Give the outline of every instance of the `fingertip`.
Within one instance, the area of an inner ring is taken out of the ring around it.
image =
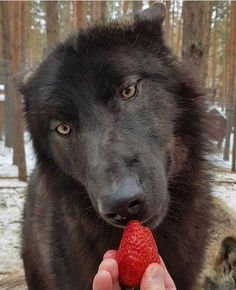
[[[105,254],[104,253],[103,260],[109,258],[115,259],[116,257],[117,251],[115,250],[108,250]]]
[[[95,276],[93,282],[93,290],[111,290],[112,288],[112,280],[111,276],[109,272],[105,270],[99,270]]]
[[[163,290],[165,289],[163,273],[164,269],[163,269],[162,265],[161,265],[157,263],[151,263],[146,270],[142,280],[141,283],[141,289],[157,290]]]

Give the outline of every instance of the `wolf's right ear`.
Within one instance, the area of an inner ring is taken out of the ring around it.
[[[162,24],[165,18],[166,14],[166,8],[164,4],[162,3],[155,3],[155,4],[144,10],[139,12],[138,13],[134,15],[134,20],[138,22],[155,22],[161,24]]]
[[[162,27],[163,22],[166,14],[166,9],[164,4],[160,3],[156,3],[147,9],[140,12],[134,15],[134,28],[136,33],[140,35],[146,36],[150,39],[156,42],[157,38],[160,42],[161,41],[163,36]]]

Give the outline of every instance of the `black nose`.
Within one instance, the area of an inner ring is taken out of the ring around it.
[[[129,219],[137,218],[138,214],[140,213],[144,203],[143,199],[144,193],[140,182],[133,177],[128,177],[116,186],[115,190],[107,195],[103,196],[98,202],[100,211],[106,218],[111,219],[116,222],[123,222]]]

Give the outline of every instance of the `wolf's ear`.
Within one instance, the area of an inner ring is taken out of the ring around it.
[[[162,26],[165,16],[166,11],[165,6],[164,4],[160,3],[156,3],[147,9],[140,12],[134,15],[134,31],[139,35],[141,35],[145,37],[148,37],[150,41],[153,41],[153,43],[159,43],[163,41],[164,41],[163,36]]]
[[[134,15],[134,20],[138,22],[146,22],[150,24],[150,22],[158,23],[159,25],[163,23],[166,13],[166,8],[164,4],[162,3],[156,3],[148,8],[142,11],[141,11]]]
[[[17,90],[25,97],[27,94],[28,89],[30,81],[32,78],[35,72],[35,69],[30,69],[30,70],[23,72],[17,74],[14,78],[14,82]]]

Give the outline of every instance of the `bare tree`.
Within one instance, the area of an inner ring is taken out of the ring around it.
[[[29,2],[25,1],[23,2],[22,3],[22,22],[21,20],[22,26],[22,34],[21,32],[22,38],[21,57],[21,69],[24,70],[27,68],[28,60],[28,52],[29,46],[28,48],[29,36],[29,24],[30,26],[29,17]]]
[[[5,127],[5,145],[8,147],[13,147],[14,143],[13,136],[14,138],[13,125],[13,102],[12,98],[13,94],[13,83],[11,74],[12,56],[12,52],[10,48],[12,47],[11,37],[11,33],[12,15],[11,17],[12,7],[11,9],[12,2],[2,1],[0,5],[2,13],[2,18],[3,50],[3,57],[2,64],[3,64],[2,68],[4,72],[5,97],[4,111]]]
[[[58,14],[58,5],[57,1],[45,1],[46,15],[46,21],[47,41],[47,48],[49,49],[55,45],[59,40],[59,33]]]
[[[24,181],[27,179],[26,168],[25,156],[24,143],[24,127],[23,123],[22,104],[21,97],[19,93],[18,94],[15,89],[14,94],[14,135],[16,136],[15,140],[14,153],[16,157],[16,161],[19,171],[19,179]],[[13,75],[19,73],[21,66],[21,43],[22,39],[21,34],[21,22],[22,2],[13,1],[13,32],[12,39],[15,39],[12,43],[13,52],[12,57],[12,69]]]
[[[65,1],[64,21],[64,25],[65,31],[64,30],[65,35],[64,36],[68,35],[72,30],[72,23],[71,6],[72,2],[69,0],[67,1]]]
[[[164,22],[164,26],[165,38],[167,42],[168,43],[169,43],[170,37],[170,14],[171,2],[169,1],[165,1],[166,7],[166,16]]]
[[[208,10],[207,2],[201,1],[183,1],[183,23],[182,46],[182,57],[190,67],[191,65],[199,75],[203,82],[204,71],[205,67],[205,63],[207,60],[207,45],[204,41],[203,37],[206,28],[205,25],[204,18],[206,14],[205,10]]]
[[[100,1],[101,5],[101,19],[102,21],[106,21],[107,17],[107,1]]]
[[[211,87],[213,92],[212,96],[212,100],[211,100],[213,104],[215,103],[216,89],[216,81],[217,63],[217,26],[217,22],[218,12],[217,1],[216,3],[216,9],[215,14],[214,25],[212,41],[212,48],[211,65],[211,78],[212,82],[211,83]]]
[[[129,2],[126,0],[124,1],[123,2],[123,15],[127,15],[128,10],[128,6]]]
[[[100,19],[101,15],[101,5],[100,1],[96,1],[95,14],[95,21],[99,19]]]
[[[236,75],[235,70],[235,48],[236,50],[235,41],[236,37],[235,30],[235,5],[236,3],[232,1],[231,4],[231,15],[230,32],[230,36],[229,40],[230,40],[229,46],[230,44],[229,59],[228,57],[229,63],[229,76],[227,106],[226,110],[227,120],[226,137],[224,151],[224,160],[229,160],[230,146],[230,140],[234,118],[234,113],[233,106],[234,102],[235,80]],[[235,151],[235,147],[234,145],[234,149]],[[231,167],[234,167],[234,163],[233,166]]]
[[[232,94],[232,98],[234,98],[234,107],[233,118],[234,134],[233,143],[232,162],[232,171],[236,173],[236,79],[235,81],[236,75],[236,2],[232,1],[231,4],[231,20],[232,18],[231,26],[232,34],[231,32],[232,38],[232,68],[231,75],[232,73],[231,79],[232,83],[231,84],[230,90]]]
[[[84,1],[76,1],[74,2],[75,4],[76,20],[76,28],[81,27],[83,27],[85,23],[84,14]]]

